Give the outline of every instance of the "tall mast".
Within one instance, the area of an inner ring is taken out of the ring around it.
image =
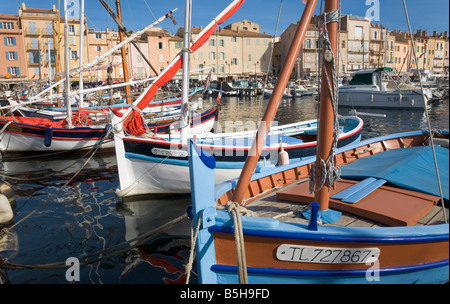
[[[189,90],[190,56],[191,27],[192,0],[186,0],[185,5],[185,23],[184,34],[183,57],[182,84],[182,99],[181,104],[182,114],[180,118],[180,135],[182,143],[186,143],[189,132],[189,124],[186,117],[185,113],[187,113],[186,109],[188,100]]]
[[[56,83],[60,80],[59,55],[59,39],[60,19],[61,19],[60,14],[60,1],[58,1],[58,7],[56,24],[56,26],[54,22],[52,22],[53,32],[53,45],[55,56],[54,54],[55,62],[55,83]],[[61,102],[60,98],[57,99],[58,103],[58,107],[61,107]],[[60,92],[60,87],[58,84],[57,89],[57,94],[61,93]]]
[[[332,151],[334,126],[335,119],[332,98],[332,90],[328,87],[328,83],[332,89],[335,84],[333,77],[333,71],[337,71],[336,61],[324,61],[325,65],[322,72],[321,87],[321,95],[319,115],[318,145],[317,145],[315,186],[318,190],[315,194],[315,201],[320,203],[319,211],[325,211],[329,209],[329,190],[325,183],[324,187],[319,187],[322,176],[326,173],[320,171],[322,161],[326,162]],[[328,34],[331,50],[333,54],[337,54],[338,48],[337,42],[339,18],[339,14],[337,13],[335,18],[327,17],[327,24],[325,24]],[[338,0],[327,0],[325,3],[325,11],[328,16],[333,16],[332,12],[338,12],[339,9]],[[330,50],[324,50],[325,53]],[[327,46],[325,42],[323,46]]]
[[[291,46],[277,82],[270,99],[262,121],[259,127],[251,148],[248,155],[244,166],[239,178],[239,181],[232,196],[231,200],[240,204],[242,204],[245,195],[253,173],[259,160],[266,138],[268,132],[275,117],[277,109],[287,84],[302,45],[306,33],[317,3],[317,0],[309,0],[306,5]]]
[[[125,47],[124,45],[121,49],[122,62],[123,66],[123,70],[124,80],[125,82],[129,82],[128,65],[126,55]],[[125,87],[126,100],[128,104],[132,104],[131,94],[131,90],[129,86]],[[119,20],[122,20],[121,15],[120,0],[116,0],[116,4],[117,14]],[[120,26],[118,28],[120,42],[124,41],[124,34]]]
[[[85,29],[84,24],[84,0],[81,0],[80,13],[80,44],[79,48],[80,52],[79,59],[79,67],[83,66],[84,48],[84,33]],[[83,94],[82,92],[84,83],[83,82],[83,73],[81,70],[79,77],[79,87],[80,91],[79,100],[79,108],[83,107]]]
[[[64,97],[67,114],[67,124],[68,128],[72,128],[72,111],[70,103],[70,74],[69,51],[69,44],[68,21],[68,11],[67,0],[64,0],[64,39],[65,71],[65,95]]]

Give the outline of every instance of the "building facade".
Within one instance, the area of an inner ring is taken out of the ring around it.
[[[272,43],[272,36],[262,33],[257,32],[254,28],[259,29],[259,26],[256,27],[254,23],[251,23],[253,27],[252,30],[244,30],[235,24],[232,24],[226,28],[219,27],[211,36],[209,40],[194,53],[191,56],[191,70],[206,68],[211,67],[215,76],[222,79],[259,76],[273,69],[269,66]],[[199,71],[190,76],[194,79],[204,80],[209,71]],[[192,35],[193,39],[203,30],[201,28],[192,28]],[[185,29],[181,27],[176,36],[182,37]]]
[[[0,82],[7,82],[27,79],[27,65],[25,60],[23,35],[19,20],[17,15],[0,14],[0,49],[2,50],[2,54],[0,54]]]

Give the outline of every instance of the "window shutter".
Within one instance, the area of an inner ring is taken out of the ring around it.
[[[4,37],[4,42],[5,46],[9,44],[7,42],[7,37]]]
[[[18,53],[16,52],[14,52],[14,60],[18,60]]]
[[[11,68],[9,67],[7,67],[7,70],[10,75],[11,73]]]
[[[13,37],[13,44],[15,47],[16,43],[16,39],[17,38]]]
[[[17,76],[21,75],[20,74],[20,68],[18,67],[16,67],[17,72]]]
[[[9,53],[10,52],[6,51],[6,60],[9,60]]]
[[[3,22],[0,22],[0,29],[4,28],[3,27]]]

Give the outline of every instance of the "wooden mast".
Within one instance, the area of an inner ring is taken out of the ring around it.
[[[334,84],[333,77],[333,63],[338,64],[335,60],[334,62],[324,62],[325,64],[322,74],[321,84],[321,95],[319,115],[318,143],[317,147],[316,164],[316,174],[315,178],[316,182],[316,189],[319,188],[320,181],[322,177],[321,166],[321,162],[327,160],[331,152],[333,139],[334,117],[334,113],[331,93],[328,84],[328,82],[332,88]],[[331,21],[324,25],[327,28],[328,36],[333,54],[337,54],[338,19]],[[325,185],[315,193],[315,201],[320,203],[319,211],[324,211],[329,209],[329,189]],[[339,9],[338,0],[327,0],[325,3],[325,13],[329,13],[332,11],[336,11]],[[336,64],[334,68],[337,68]]]
[[[125,46],[124,45],[121,49],[121,53],[123,66],[124,82],[129,82],[128,66],[126,55]],[[130,86],[126,86],[125,88],[126,100],[128,104],[132,103]],[[121,15],[120,0],[116,0],[116,4],[117,14],[119,20],[122,20]],[[118,29],[120,42],[123,42],[124,38],[124,34],[119,25]]]
[[[290,76],[303,43],[304,38],[318,0],[309,0],[306,5],[291,46],[277,82],[270,99],[262,121],[259,127],[251,148],[242,171],[240,175],[238,183],[232,196],[231,201],[242,204],[245,195],[248,190],[248,186],[260,157],[266,138],[268,132],[275,117],[278,106],[280,102]]]
[[[60,13],[60,1],[58,1],[58,7],[56,24],[56,28],[55,29],[55,25],[52,21],[53,35],[53,46],[55,54],[54,56],[55,58],[55,83],[59,82],[60,78],[59,72],[60,74],[59,61],[60,63],[59,56],[59,49],[60,45],[59,41],[60,23],[61,18]],[[58,103],[58,107],[61,107],[61,99],[59,98],[57,99]],[[61,93],[60,92],[60,87],[58,84],[57,89],[57,94]]]

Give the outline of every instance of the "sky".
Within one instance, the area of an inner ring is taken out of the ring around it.
[[[221,26],[225,26],[231,23],[245,19],[252,21],[261,25],[261,31],[271,35],[275,33],[279,36],[292,23],[296,23],[300,18],[305,6],[301,0],[246,0],[238,12]],[[174,34],[179,27],[184,25],[184,18],[185,0],[120,0],[123,23],[128,30],[138,31],[151,23],[171,10],[178,9],[173,15],[179,24],[175,25],[169,20],[163,21],[159,26]],[[341,14],[350,14],[363,17],[369,14],[379,19],[373,23],[380,23],[392,30],[397,29],[407,32],[408,29],[402,0],[342,0],[341,7]],[[406,4],[410,22],[414,32],[418,29],[425,30],[430,34],[435,30],[439,32],[449,31],[449,0],[406,0]],[[205,26],[217,15],[233,1],[231,0],[193,0],[192,24],[194,27]],[[116,25],[99,0],[85,0],[85,12],[89,28],[97,30],[103,30],[107,27],[117,29]],[[2,2],[0,9],[0,14],[17,14],[17,8],[24,2],[27,7],[34,8],[50,8],[54,5],[58,8],[58,0],[11,0]],[[112,9],[116,12],[116,0],[104,0]],[[315,12],[319,14],[323,1],[319,0]],[[281,3],[281,13],[278,28],[276,26]],[[73,0],[67,0],[69,7],[75,7],[79,5],[70,4]],[[60,0],[62,9],[65,0]],[[74,0],[79,4],[81,0]]]

